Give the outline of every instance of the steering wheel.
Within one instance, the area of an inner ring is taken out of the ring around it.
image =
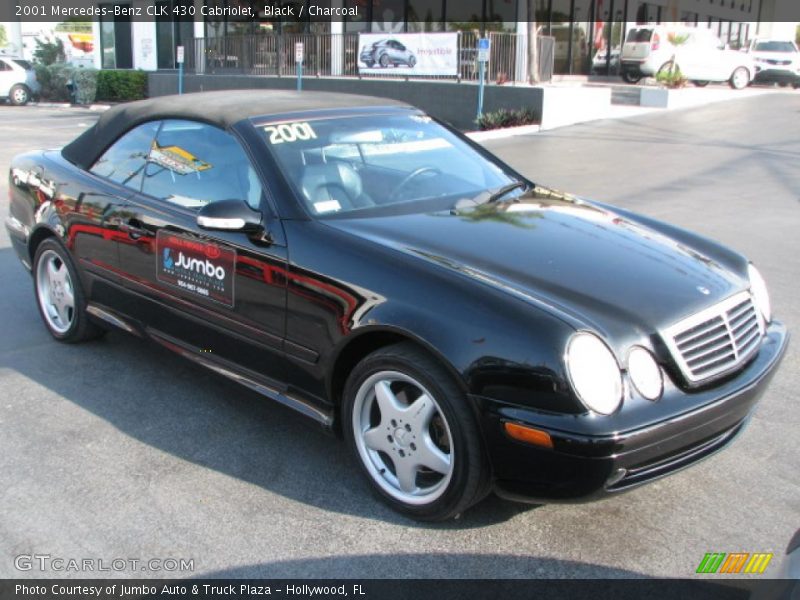
[[[401,190],[409,184],[414,179],[426,173],[431,173],[435,175],[440,175],[442,174],[441,170],[435,167],[427,166],[423,166],[416,169],[403,178],[394,188],[389,195],[389,200],[391,201],[397,198]]]

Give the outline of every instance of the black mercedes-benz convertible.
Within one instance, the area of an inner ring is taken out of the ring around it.
[[[552,190],[519,173],[464,136],[413,107],[384,99],[319,93],[225,91],[162,98],[115,106],[64,149],[18,155],[9,170],[10,207],[6,225],[18,256],[33,275],[34,295],[45,325],[56,340],[79,343],[114,327],[153,341],[343,434],[374,489],[393,507],[418,519],[437,520],[457,515],[492,491],[510,498],[543,502],[588,500],[620,492],[691,465],[728,445],[745,426],[784,352],[789,334],[772,316],[765,280],[744,256],[690,232],[637,214]]]

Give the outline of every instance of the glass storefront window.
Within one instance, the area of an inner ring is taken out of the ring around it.
[[[373,0],[372,11],[372,25],[371,30],[375,32],[397,33],[405,31],[405,0]]]
[[[444,2],[441,0],[409,0],[408,9],[408,32],[420,32],[443,31],[443,16]]]

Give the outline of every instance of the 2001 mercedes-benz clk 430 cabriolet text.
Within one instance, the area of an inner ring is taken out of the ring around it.
[[[374,489],[394,508],[420,519],[437,520],[459,514],[493,490],[506,497],[544,502],[589,500],[628,489],[688,466],[726,446],[744,427],[788,343],[784,326],[772,318],[766,286],[758,271],[741,255],[692,233],[643,216],[563,194],[534,183],[467,138],[412,107],[383,99],[344,95],[283,92],[224,92],[186,95],[124,104],[108,110],[91,128],[61,150],[25,154],[14,158],[10,174],[10,214],[6,222],[16,253],[33,275],[35,296],[44,324],[55,338],[68,343],[90,339],[110,325],[154,341],[342,433]]]

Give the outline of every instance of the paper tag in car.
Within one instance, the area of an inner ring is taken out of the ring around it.
[[[340,203],[336,200],[327,200],[327,201],[314,202],[314,207],[317,213],[321,213],[337,211],[341,209]]]

